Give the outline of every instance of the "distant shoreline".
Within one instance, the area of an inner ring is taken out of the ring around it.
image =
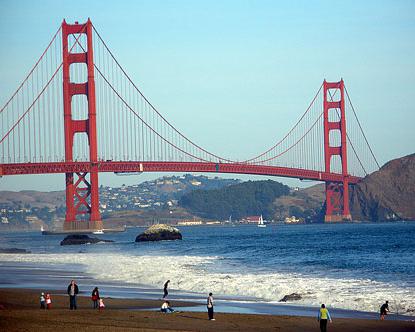
[[[267,226],[272,227],[290,226],[309,225],[336,225],[359,224],[372,224],[377,225],[382,224],[405,223],[415,223],[415,220],[401,220],[379,221],[365,221],[354,220],[350,221],[343,221],[324,223],[325,222],[316,223],[318,222],[311,223],[307,222],[289,223],[282,222],[266,223]],[[216,224],[187,225],[168,224],[174,227],[227,227],[253,227],[257,225],[254,223],[229,223],[231,224],[220,222],[222,223]],[[20,232],[24,233],[37,232],[41,233],[41,230],[33,229],[0,229],[0,234],[14,233],[18,233]],[[148,224],[144,225],[125,225],[125,229],[136,228],[147,228],[154,224]],[[49,234],[52,235],[63,235],[61,234]],[[123,224],[120,221],[119,224]],[[102,221],[105,222],[105,219]]]

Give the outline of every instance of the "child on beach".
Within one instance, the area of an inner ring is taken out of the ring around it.
[[[99,310],[103,310],[105,307],[105,306],[104,302],[102,298],[100,298],[99,301]]]
[[[40,298],[40,308],[42,309],[46,309],[46,302],[45,297],[43,292],[42,291]]]
[[[46,307],[47,309],[51,309],[51,304],[52,302],[51,297],[49,293],[47,293],[46,296]]]
[[[322,332],[326,332],[327,330],[327,323],[328,319],[332,324],[332,320],[330,314],[328,310],[325,306],[325,304],[322,304],[318,314],[318,320],[320,323],[320,331]]]

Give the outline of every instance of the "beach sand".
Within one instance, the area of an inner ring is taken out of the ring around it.
[[[171,314],[164,314],[153,309],[160,307],[161,301],[151,300],[117,299],[105,298],[106,308],[101,311],[91,309],[92,303],[89,297],[83,296],[78,296],[78,310],[72,311],[68,309],[69,301],[68,296],[62,295],[61,291],[51,292],[52,300],[52,310],[39,310],[39,291],[20,289],[0,289],[0,331],[72,331],[195,331],[295,331],[320,331],[317,319],[308,317],[215,313],[215,321],[207,321],[207,313],[189,312],[178,312]],[[367,331],[380,332],[415,331],[415,323],[408,321],[386,321],[354,319],[334,319],[333,323],[328,326],[328,332],[363,332]],[[196,304],[189,302],[183,302],[174,301],[171,305],[179,311],[181,306],[189,307]]]

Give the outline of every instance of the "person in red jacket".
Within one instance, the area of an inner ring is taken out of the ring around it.
[[[96,309],[98,308],[98,303],[100,299],[98,287],[95,287],[93,291],[92,292],[91,298],[93,302],[93,308]]]
[[[46,303],[46,307],[47,309],[51,309],[51,306],[52,302],[51,297],[49,293],[47,293],[45,297]]]

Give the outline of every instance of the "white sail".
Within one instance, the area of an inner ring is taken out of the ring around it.
[[[264,225],[262,214],[261,214],[258,221],[258,227],[266,227],[265,223]]]

